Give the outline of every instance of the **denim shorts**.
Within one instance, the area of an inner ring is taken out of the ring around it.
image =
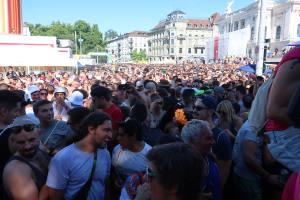
[[[266,133],[270,140],[270,143],[268,144],[268,148],[273,158],[289,169],[294,172],[299,172],[300,170],[300,128],[290,127],[288,129],[281,131],[272,131],[266,132]]]

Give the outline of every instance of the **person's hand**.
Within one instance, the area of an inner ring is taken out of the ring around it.
[[[136,200],[146,200],[150,199],[150,195],[151,195],[150,191],[150,187],[148,183],[144,183],[144,184],[139,186],[137,189],[137,193],[135,198],[133,199]]]
[[[272,175],[274,174],[270,175],[269,175],[266,180],[268,183],[272,185],[277,187],[282,188],[284,185],[281,183],[280,178],[278,175]]]

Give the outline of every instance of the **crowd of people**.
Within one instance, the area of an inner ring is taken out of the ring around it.
[[[295,48],[286,54],[276,68],[272,76],[258,76],[237,70],[240,65],[252,62],[247,58],[229,58],[208,64],[183,63],[176,65],[125,64],[121,65],[106,65],[81,69],[78,74],[65,71],[51,71],[27,74],[20,69],[11,67],[0,78],[0,145],[1,199],[66,199],[175,200],[221,199],[240,200],[282,199],[290,200],[297,191],[298,172],[300,168],[299,149],[297,145],[300,139],[298,110],[300,71],[300,48]],[[263,123],[263,127],[256,128]]]

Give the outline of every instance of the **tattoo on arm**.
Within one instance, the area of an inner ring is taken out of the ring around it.
[[[300,64],[300,59],[298,59],[292,63],[290,67],[290,69],[294,69],[295,65]]]

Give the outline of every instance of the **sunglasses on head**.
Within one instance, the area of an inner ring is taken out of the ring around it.
[[[25,124],[27,125],[20,126],[16,126],[11,128],[11,130],[15,133],[19,133],[23,130],[27,131],[25,132],[30,132],[34,130],[36,126],[33,124]]]

